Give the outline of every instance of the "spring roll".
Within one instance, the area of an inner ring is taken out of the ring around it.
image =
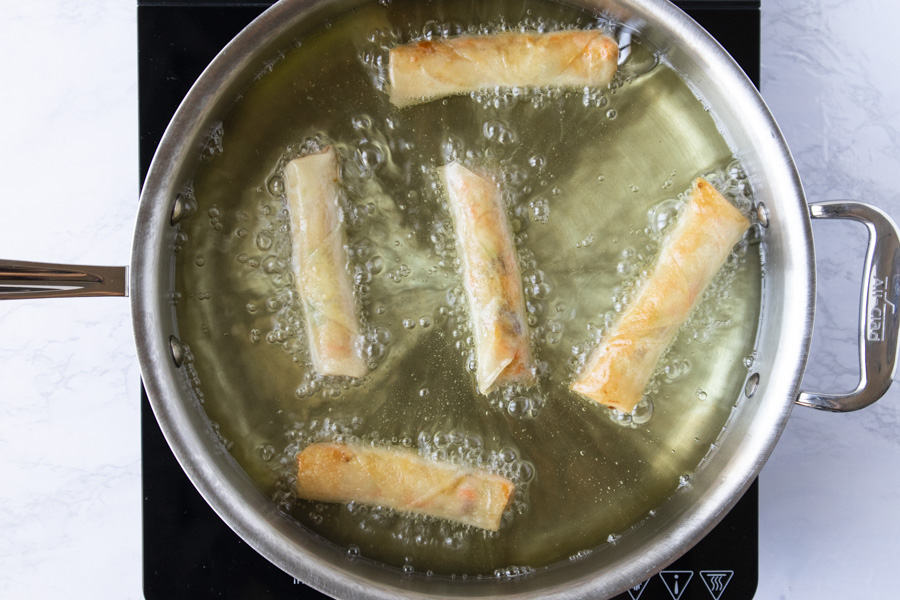
[[[487,394],[497,385],[533,382],[534,375],[524,303],[524,296],[515,248],[503,201],[497,188],[492,182],[457,163],[452,163],[439,169],[455,226],[457,247],[462,264],[464,285],[473,327],[477,363],[476,378],[478,388],[482,394]]]
[[[382,506],[402,512],[418,513],[493,531],[499,530],[501,516],[514,490],[514,484],[501,476],[455,465],[432,462],[411,451],[336,443],[313,443],[297,455],[298,476],[297,493],[300,498],[318,501],[343,503],[353,501],[363,504]]]
[[[361,377],[367,374],[368,366],[362,355],[362,342],[356,300],[347,266],[346,237],[341,220],[341,209],[339,204],[338,157],[332,146],[318,154],[308,155],[289,161],[284,170],[287,202],[292,230],[292,266],[297,290],[303,306],[310,354],[316,372],[322,375]]]
[[[433,41],[420,41],[392,48],[389,55],[390,102],[398,106],[408,106],[451,95],[465,94],[477,90],[519,86],[604,87],[612,80],[617,71],[618,47],[614,40],[596,30],[565,30],[547,33],[523,33],[509,32],[480,36],[464,36]]]
[[[690,314],[692,309],[749,226],[749,221],[710,184],[700,177],[694,181],[690,199],[673,231],[662,247],[656,267],[633,303],[622,316],[617,324],[592,353],[579,377],[571,386],[572,390],[598,403],[630,414],[638,402],[662,355]]]

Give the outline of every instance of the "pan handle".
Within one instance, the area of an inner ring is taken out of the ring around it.
[[[128,296],[128,267],[108,267],[86,266],[6,260],[0,258],[0,299],[29,299],[98,296]]]
[[[888,389],[895,374],[898,354],[898,330],[900,326],[900,234],[895,223],[886,213],[871,205],[853,201],[833,201],[810,204],[809,209],[811,218],[830,218],[854,220],[865,224],[870,233],[863,273],[860,310],[859,344],[861,380],[854,391],[844,394],[825,394],[801,392],[795,402],[800,405],[836,412],[847,412],[864,408],[881,398]]]

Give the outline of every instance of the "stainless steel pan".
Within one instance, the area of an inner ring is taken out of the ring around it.
[[[871,206],[849,201],[807,205],[791,156],[775,123],[752,84],[714,40],[675,7],[661,0],[626,0],[580,3],[614,13],[634,26],[642,38],[665,52],[669,61],[714,108],[723,129],[753,183],[760,221],[764,226],[766,272],[757,361],[744,389],[754,402],[741,402],[714,458],[696,472],[691,486],[681,490],[633,535],[626,536],[615,545],[601,547],[584,559],[513,580],[446,580],[411,576],[363,561],[350,561],[345,553],[317,540],[264,497],[208,431],[208,421],[193,397],[182,370],[174,311],[167,299],[174,279],[172,249],[179,213],[178,193],[194,171],[198,142],[270,55],[322,19],[347,9],[349,2],[283,0],[256,20],[221,52],[190,92],[170,124],[153,161],[141,199],[130,270],[46,265],[5,261],[0,270],[4,297],[42,297],[66,295],[125,295],[130,287],[135,334],[142,372],[154,412],[176,456],[198,489],[223,519],[254,548],[288,573],[334,596],[350,598],[438,597],[475,596],[594,598],[611,596],[648,577],[685,552],[719,521],[757,475],[774,446],[795,403],[832,411],[855,410],[873,402],[887,390],[895,370],[900,294],[900,244],[891,219]],[[805,392],[799,389],[811,338],[815,291],[815,259],[810,227],[810,218],[854,219],[867,225],[870,239],[863,275],[860,316],[861,382],[851,394],[837,395]]]

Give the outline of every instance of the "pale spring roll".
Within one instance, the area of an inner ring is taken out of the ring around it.
[[[690,314],[694,306],[749,226],[749,221],[710,184],[700,177],[694,181],[691,197],[672,233],[662,246],[656,267],[633,303],[590,356],[580,376],[571,386],[572,390],[597,402],[630,414],[638,402],[662,355]]]
[[[614,40],[596,30],[565,30],[549,33],[523,33],[509,32],[480,36],[464,36],[433,41],[420,41],[396,47],[389,52],[390,101],[397,106],[408,106],[451,95],[464,94],[477,90],[519,86],[604,87],[611,81],[617,71],[618,47]]]
[[[343,503],[353,501],[361,504],[383,506],[402,512],[418,513],[493,531],[499,530],[501,516],[514,490],[514,484],[501,476],[469,468],[430,461],[409,450],[376,448],[369,446],[334,443],[313,443],[297,455],[298,474],[297,493],[300,498],[318,501]]]
[[[292,231],[292,266],[298,293],[303,306],[311,358],[316,372],[322,375],[361,377],[367,374],[368,366],[362,355],[362,339],[353,288],[347,266],[346,237],[341,220],[341,209],[339,204],[338,157],[332,146],[318,154],[308,155],[290,161],[284,168],[287,201]]]
[[[464,285],[473,329],[477,364],[476,379],[481,394],[488,394],[496,385],[533,382],[534,376],[522,284],[512,235],[502,198],[495,184],[457,163],[452,163],[439,169],[455,226],[457,247],[462,265]]]

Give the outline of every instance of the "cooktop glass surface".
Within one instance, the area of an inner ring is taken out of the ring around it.
[[[228,598],[237,600],[312,599],[328,597],[298,582],[257,554],[224,524],[194,489],[166,444],[142,390],[143,520],[144,596],[149,600],[163,600]],[[153,154],[169,120],[194,80],[222,47],[248,23],[273,3],[265,1],[225,2],[190,0],[140,0],[138,4],[139,110],[141,181],[146,175]],[[749,600],[755,595],[758,577],[758,486],[756,482],[726,518],[690,552],[654,577],[618,597],[622,600],[684,599]],[[675,2],[711,32],[734,57],[758,86],[759,75],[759,0],[693,0]]]

